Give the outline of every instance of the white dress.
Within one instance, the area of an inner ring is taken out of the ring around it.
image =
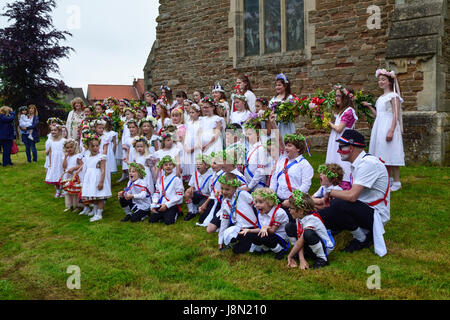
[[[223,118],[215,115],[208,117],[200,117],[201,125],[201,139],[202,145],[207,144],[215,134],[217,134],[216,130],[217,124],[220,121],[222,124],[222,130],[213,145],[209,146],[208,150],[203,151],[203,154],[209,155],[213,152],[221,151],[223,148],[223,131],[225,127],[225,123]]]
[[[250,111],[246,110],[240,112],[239,111],[233,112],[230,117],[230,123],[236,123],[242,126],[248,119],[250,115]]]
[[[117,144],[118,137],[118,133],[114,131],[109,131],[104,134],[108,136],[109,142],[108,149],[108,153],[107,155],[108,159],[107,161],[109,169],[111,173],[116,173],[117,171],[117,166],[116,159],[114,151],[114,144],[113,142],[115,138],[116,144],[116,152],[118,147]]]
[[[400,120],[398,120],[394,132],[393,138],[391,142],[386,141],[386,136],[391,126],[393,118],[393,109],[391,103],[391,99],[398,97],[401,103],[403,103],[403,99],[397,94],[393,92],[386,94],[379,97],[376,103],[376,107],[377,115],[372,129],[369,148],[369,153],[385,161],[385,165],[392,166],[405,166],[404,153]]]
[[[86,167],[85,162],[86,164],[86,160],[90,155],[90,151],[88,150],[84,150],[86,151],[80,152],[79,157],[83,164],[82,169],[79,174],[80,182],[83,183],[85,172],[86,174]]]
[[[134,139],[138,137],[139,136],[131,137],[128,135],[127,137],[123,137],[122,142],[122,147],[126,147],[129,148],[129,155],[128,160],[130,163],[134,161],[135,154],[135,150],[132,144]],[[122,165],[122,169],[125,170],[126,170],[129,168],[127,163],[123,161]],[[123,152],[123,158],[126,158],[127,153],[124,149]]]
[[[75,155],[67,157],[67,164],[66,171],[77,166],[77,161],[80,157],[80,154],[75,154]],[[63,180],[68,180],[73,178],[73,174],[67,173],[63,175]]]
[[[287,123],[286,123],[279,121],[277,123],[280,133],[280,135],[284,142],[284,136],[287,134],[295,134],[296,131],[295,126],[293,122]],[[272,109],[272,107],[273,103],[278,102],[284,102],[284,101],[292,99],[294,97],[291,95],[289,95],[286,100],[279,99],[275,96],[270,100],[269,104],[269,108]]]
[[[112,136],[108,134],[103,134],[101,137],[100,149],[100,153],[103,153],[104,146],[107,145],[107,151],[106,158],[107,156],[105,167],[105,174],[104,185],[109,184],[107,185],[111,186],[111,171],[110,164],[108,161],[108,157],[109,157],[108,153],[110,152],[111,138]]]
[[[157,125],[154,132],[159,135],[160,135],[161,132],[160,132],[163,128],[162,121],[161,117],[160,119],[157,119]],[[164,123],[164,127],[170,125],[171,123],[171,119],[169,118],[165,118]]]
[[[198,147],[191,153],[184,152],[184,160],[183,158],[185,172],[182,174],[187,175],[193,175],[196,169],[196,156],[201,153],[201,146],[198,139],[199,131],[201,126],[201,122],[202,121],[198,120],[194,122],[192,121],[186,124],[186,133],[184,143],[184,147],[188,149]]]
[[[341,123],[341,119],[344,119],[347,125],[342,132],[343,133],[338,133],[336,130],[332,129],[329,138],[326,157],[326,163],[329,164],[334,163],[338,164],[343,168],[344,174],[342,181],[350,182],[351,163],[347,161],[342,161],[340,154],[337,153],[339,145],[339,143],[335,141],[343,134],[345,130],[349,129],[353,129],[358,118],[355,111],[352,107],[347,107],[341,115],[335,114],[336,119],[334,124],[337,126]],[[350,128],[348,127],[349,123],[347,122],[352,122]]]
[[[94,156],[88,156],[83,159],[86,170],[83,181],[82,190],[82,198],[88,200],[99,200],[108,198],[112,196],[111,191],[111,186],[106,177],[107,173],[105,171],[105,177],[102,190],[98,190],[98,186],[100,179],[101,175],[100,162],[103,160],[107,161],[107,156],[100,153]]]
[[[49,147],[51,150],[51,158],[49,161],[49,167],[46,175],[45,182],[48,184],[58,184],[59,180],[64,172],[62,165],[65,156],[63,147],[66,139],[62,138],[58,141],[51,140]]]
[[[46,153],[49,149],[52,141],[52,137],[51,134],[48,134],[48,139],[46,140],[45,147],[45,148]],[[46,158],[44,166],[45,169],[48,169],[49,163],[49,155],[46,155]]]
[[[149,162],[152,155],[146,155],[148,156],[142,155],[136,155],[135,160],[136,163],[143,165],[145,169],[146,175],[143,179],[146,183],[151,194],[153,194],[155,190],[155,184],[154,182],[151,168],[147,165]]]

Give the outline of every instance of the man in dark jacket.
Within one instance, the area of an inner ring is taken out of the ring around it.
[[[14,124],[15,112],[9,107],[0,107],[0,144],[2,148],[3,152],[3,166],[5,167],[9,165],[13,165],[10,155],[11,155],[11,150],[14,138]]]

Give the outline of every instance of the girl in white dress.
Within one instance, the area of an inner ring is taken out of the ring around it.
[[[165,127],[171,124],[170,116],[169,115],[168,110],[170,107],[167,100],[165,97],[161,97],[161,98],[157,100],[156,108],[157,116],[157,125],[155,129],[156,134],[160,136],[163,129]]]
[[[227,101],[227,100],[224,87],[219,84],[218,84],[213,87],[212,94],[213,99],[216,101],[217,105],[217,112],[219,116],[223,117],[226,123],[230,122],[229,121],[230,115],[230,107]]]
[[[105,126],[104,135],[107,136],[107,137],[110,142],[108,145],[108,149],[107,154],[108,158],[107,162],[110,173],[113,174],[117,172],[117,165],[115,155],[117,149],[117,145],[118,133],[112,130],[112,128],[111,121],[109,117],[103,117],[103,121],[104,119],[106,123]]]
[[[111,172],[110,165],[108,161],[109,156],[108,153],[110,149],[109,145],[111,144],[111,136],[104,133],[106,122],[105,120],[98,119],[93,122],[92,125],[96,134],[100,137],[100,148],[99,152],[107,157],[107,160],[105,166],[105,180],[104,184],[110,186],[111,184]]]
[[[83,182],[81,195],[84,203],[91,203],[94,205],[93,210],[93,216],[90,220],[90,222],[101,220],[104,207],[105,199],[112,197],[111,190],[111,185],[107,183],[106,174],[106,166],[107,156],[100,152],[100,142],[101,138],[92,132],[86,139],[88,148],[90,153],[89,156],[85,157],[83,161],[83,165],[86,169]]]
[[[246,75],[241,75],[237,78],[236,83],[236,87],[240,93],[246,96],[247,102],[249,106],[249,110],[254,113],[256,110],[255,106],[256,98],[255,94],[252,91],[252,86],[248,76]],[[234,101],[231,110],[231,114],[236,111],[236,109],[234,105]],[[231,99],[234,100],[234,96],[232,93]]]
[[[128,179],[127,170],[128,170],[128,166],[122,162],[124,157],[127,155],[122,151],[124,150],[123,146],[123,142],[128,140],[128,139],[130,135],[130,131],[128,125],[128,121],[137,119],[136,118],[136,113],[134,109],[127,107],[126,106],[123,110],[124,114],[124,118],[121,120],[125,122],[124,123],[123,129],[122,138],[119,142],[116,158],[117,159],[119,155],[121,156],[119,162],[121,162],[122,168],[122,174],[121,178],[117,181],[118,183],[124,181]],[[121,102],[124,103],[124,101]]]
[[[351,163],[347,161],[342,161],[340,155],[337,153],[339,145],[336,141],[343,133],[347,129],[354,129],[356,121],[359,120],[353,107],[354,94],[352,90],[338,85],[333,88],[336,90],[335,122],[334,123],[330,122],[328,124],[332,129],[329,138],[326,159],[326,163],[330,164],[334,163],[340,165],[344,171],[344,175],[340,185],[343,190],[351,190],[351,181],[350,177],[351,169]]]
[[[269,103],[269,108],[273,110],[275,102],[282,103],[293,98],[291,94],[291,90],[290,83],[286,76],[286,75],[282,74],[277,75],[275,83],[275,89],[277,95],[272,98]],[[276,124],[278,124],[280,135],[283,139],[286,134],[295,134],[296,131],[294,123],[285,123],[280,121]]]
[[[160,146],[159,143],[159,139],[158,135],[155,134],[155,129],[157,124],[157,120],[152,116],[147,116],[147,117],[139,121],[140,135],[144,136],[147,140],[149,145],[149,153],[151,149],[152,150],[154,151],[150,153],[153,155],[155,151],[159,150]]]
[[[196,169],[196,159],[197,155],[201,154],[200,132],[201,124],[200,118],[201,112],[201,108],[196,104],[192,104],[189,112],[191,121],[187,123],[186,128],[186,134],[184,142],[184,165],[186,170],[185,174],[191,176],[193,175]]]
[[[127,137],[123,137],[122,142],[122,146],[124,154],[123,165],[122,163],[122,168],[128,170],[128,163],[134,162],[135,150],[133,146],[133,141],[138,135],[139,131],[137,121],[134,119],[130,119],[132,120],[128,121],[127,125],[130,131],[130,133]]]
[[[405,166],[402,133],[403,128],[402,121],[401,104],[404,102],[400,95],[400,91],[397,78],[394,71],[389,72],[384,69],[379,69],[376,73],[379,87],[384,90],[384,94],[377,99],[376,106],[376,111],[369,103],[365,102],[363,104],[368,107],[376,118],[372,129],[369,148],[369,153],[382,159],[387,167],[391,178],[391,191],[398,191],[401,187],[399,166]]]
[[[64,144],[66,139],[62,138],[62,125],[54,124],[51,130],[52,141],[49,144],[49,163],[47,172],[45,180],[45,183],[55,185],[56,191],[54,198],[63,197],[62,193],[62,189],[60,185],[59,186],[59,181],[63,173],[63,168],[62,164],[64,159]]]
[[[144,136],[140,136],[135,138],[133,144],[133,148],[136,150],[135,155],[134,162],[142,165],[145,169],[146,175],[143,179],[146,183],[151,194],[153,194],[155,186],[152,173],[152,168],[156,163],[153,156],[152,156],[155,152],[153,147],[149,146],[148,140]],[[130,165],[130,163],[127,164]]]
[[[202,99],[202,108],[203,116],[201,119],[201,127],[200,131],[201,133],[202,153],[208,155],[209,155],[213,152],[215,152],[223,150],[223,132],[225,128],[225,123],[223,118],[218,116],[215,110],[215,105],[213,99],[206,97]]]
[[[73,139],[67,139],[64,144],[65,157],[62,166],[65,173],[62,180],[69,180],[74,178],[79,172],[82,166],[78,164],[78,160],[80,156],[78,152],[78,143]],[[73,194],[65,193],[65,202],[66,208],[63,212],[67,212],[71,210],[76,213],[80,207],[77,194]]]
[[[247,102],[247,98],[243,95],[235,94],[233,97],[234,100],[234,104],[236,111],[231,114],[230,119],[230,123],[234,123],[238,124],[242,126],[249,118],[250,117],[250,113],[249,106]]]
[[[161,135],[161,149],[155,152],[154,159],[155,157],[155,165],[153,169],[155,180],[156,182],[161,176],[161,170],[155,166],[160,161],[166,156],[170,156],[174,160],[176,164],[176,175],[181,178],[180,152],[180,150],[175,143],[174,138],[174,132],[163,131]]]

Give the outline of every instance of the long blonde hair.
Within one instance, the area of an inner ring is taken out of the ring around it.
[[[30,106],[29,104],[28,111],[29,112],[30,112],[30,108],[34,108],[34,112],[33,116],[38,116],[38,111],[36,106],[32,104]]]
[[[0,108],[0,114],[7,115],[9,115],[11,112],[12,110],[13,109],[7,106],[4,106]]]

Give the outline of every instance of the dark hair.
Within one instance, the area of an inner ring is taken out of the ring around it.
[[[252,88],[251,83],[247,75],[241,75],[237,77],[239,78],[238,79],[245,83],[246,83],[246,90],[248,91],[252,91]]]
[[[303,154],[305,151],[306,150],[305,141],[301,141],[297,140],[298,141],[290,141],[285,143],[285,144],[289,143],[294,145],[298,150],[299,148],[299,154]]]
[[[187,99],[187,94],[183,91],[179,90],[181,91],[177,91],[176,93],[176,97],[182,97],[183,99]]]
[[[287,83],[282,79],[277,79],[275,83],[279,81],[282,83],[285,88],[285,95],[283,99],[284,100],[286,100],[289,96],[290,94],[291,96],[291,89],[290,82],[287,82]]]
[[[343,90],[344,88],[340,89],[336,89],[339,90],[341,92],[342,98],[341,97],[342,102],[342,106],[340,108],[337,104],[336,102],[335,106],[335,110],[338,112],[342,111],[349,107],[355,108],[354,104],[352,100],[349,96],[344,94]],[[354,95],[354,90],[351,88],[345,88],[348,92]]]

